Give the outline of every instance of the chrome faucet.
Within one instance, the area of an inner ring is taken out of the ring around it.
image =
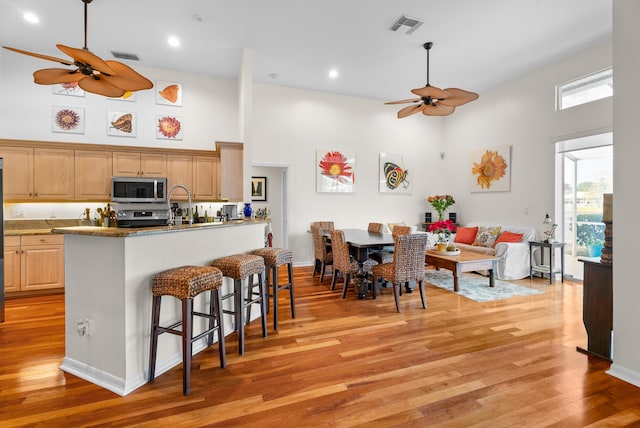
[[[181,184],[177,184],[172,186],[168,193],[167,201],[169,210],[169,214],[170,218],[169,220],[169,224],[174,224],[175,222],[174,214],[171,210],[171,196],[174,190],[178,188],[184,189],[188,197],[188,201],[189,213],[193,212],[192,211],[192,202],[191,195],[190,191],[186,185]],[[189,225],[193,224],[193,219],[191,215],[189,215]]]

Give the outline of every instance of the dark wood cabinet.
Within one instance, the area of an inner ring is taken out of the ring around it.
[[[613,320],[612,264],[601,263],[599,259],[580,259],[584,264],[583,297],[583,320],[588,337],[588,344],[586,349],[578,347],[578,351],[597,356],[611,361],[611,353]]]

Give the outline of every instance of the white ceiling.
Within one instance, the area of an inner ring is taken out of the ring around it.
[[[103,59],[113,59],[110,51],[136,53],[141,61],[122,61],[134,67],[138,65],[235,79],[239,76],[243,47],[253,51],[253,79],[258,82],[372,98],[387,101],[414,97],[409,91],[427,84],[425,41],[435,42],[430,54],[430,83],[441,88],[456,87],[479,93],[519,75],[611,37],[611,0],[181,0],[93,0],[88,7],[89,23],[88,48]],[[79,48],[83,46],[83,0],[0,0],[0,44],[63,58],[68,58],[54,46],[58,43]],[[404,31],[392,32],[389,27],[403,14],[426,21],[412,34],[407,36]],[[34,69],[61,66],[55,63],[1,50],[0,61],[32,61]],[[40,16],[40,25],[29,24],[21,18],[27,10]],[[176,49],[166,45],[169,34],[181,38],[181,47]],[[339,70],[339,79],[331,80],[326,75],[333,66]],[[193,17],[201,12],[205,18],[201,23]]]

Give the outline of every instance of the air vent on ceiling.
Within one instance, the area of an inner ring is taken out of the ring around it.
[[[393,31],[397,31],[400,27],[404,27],[407,29],[406,34],[411,34],[425,22],[419,19],[410,17],[403,15],[391,26],[393,27],[389,28]]]
[[[111,51],[112,55],[116,58],[121,59],[133,60],[138,61],[139,57],[135,54],[122,52]]]

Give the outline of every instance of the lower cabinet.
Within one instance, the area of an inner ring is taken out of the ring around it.
[[[64,289],[64,235],[24,235],[22,236],[5,236],[5,247],[4,251],[5,263],[5,292],[19,292]]]

